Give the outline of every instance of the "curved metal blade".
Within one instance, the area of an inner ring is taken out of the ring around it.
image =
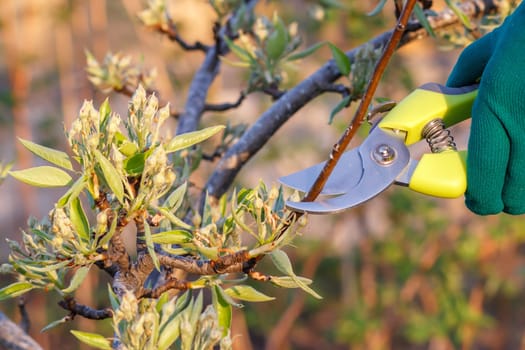
[[[363,173],[363,162],[357,148],[344,153],[335,167],[322,190],[321,195],[337,195],[346,193],[360,181]],[[279,180],[282,184],[293,189],[303,192],[309,191],[311,187],[321,172],[326,162],[323,162],[310,167],[289,175],[281,177]]]
[[[358,148],[363,167],[355,171],[361,175],[359,181],[351,188],[343,194],[339,196],[312,202],[286,202],[286,206],[290,209],[297,211],[318,214],[336,213],[360,204],[374,197],[388,188],[405,168],[409,162],[410,156],[408,149],[404,144],[402,140],[388,134],[379,128],[375,128],[362,145]],[[376,160],[374,156],[378,149],[385,146],[394,152],[394,158],[386,164]]]

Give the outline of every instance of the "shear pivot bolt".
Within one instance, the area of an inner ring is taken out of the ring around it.
[[[382,165],[388,165],[392,163],[394,161],[395,157],[395,150],[391,147],[385,144],[381,144],[376,148],[372,155],[374,160],[379,164]]]

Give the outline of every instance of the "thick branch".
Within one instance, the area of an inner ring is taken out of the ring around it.
[[[206,106],[206,99],[209,89],[219,72],[219,68],[221,63],[219,57],[227,53],[229,49],[225,42],[220,37],[228,34],[229,21],[221,28],[216,35],[217,45],[212,46],[206,52],[205,60],[195,74],[189,88],[188,96],[186,100],[184,111],[179,117],[179,122],[176,134],[180,134],[195,131],[198,127],[199,122]],[[245,5],[248,7],[254,7],[258,1],[256,0],[248,0]]]
[[[296,112],[316,97],[323,93],[322,87],[337,80],[341,76],[334,61],[330,60],[317,71],[284,94],[266,111],[258,119],[245,133],[236,144],[229,149],[218,164],[214,172],[210,177],[205,187],[205,191],[213,197],[218,198],[226,192],[245,163],[262,148],[274,133]],[[495,9],[497,5],[492,1],[474,0],[461,4],[462,11],[471,18],[479,16]],[[446,11],[433,18],[429,19],[435,31],[460,23],[459,19],[450,11]],[[400,46],[424,37],[428,35],[424,29],[411,28],[402,38]],[[392,30],[378,35],[368,43],[376,47],[384,47],[392,34]],[[362,47],[358,47],[346,53],[352,61],[356,54]]]
[[[2,313],[0,311],[0,345],[7,350],[40,350],[42,349],[38,343],[37,343],[18,326],[10,320]]]

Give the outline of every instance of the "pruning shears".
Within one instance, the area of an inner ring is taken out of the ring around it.
[[[360,146],[344,153],[335,167],[322,190],[320,199],[310,202],[287,202],[286,206],[294,211],[318,214],[336,213],[363,203],[381,193],[393,184],[406,186],[415,191],[436,197],[455,198],[463,195],[466,189],[466,151],[458,151],[448,128],[470,117],[471,108],[477,94],[478,84],[456,88],[447,87],[436,83],[427,83],[414,90],[387,113],[371,130],[368,136]],[[311,187],[325,165],[323,162],[279,179],[282,184],[302,192],[307,192]],[[426,153],[418,160],[412,158],[408,146],[426,138],[432,153]]]

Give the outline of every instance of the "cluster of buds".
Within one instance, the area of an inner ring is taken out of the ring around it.
[[[94,159],[93,151],[98,150],[106,156],[110,154],[111,150],[111,144],[120,129],[121,119],[119,115],[110,111],[107,99],[100,108],[100,110],[95,109],[92,101],[84,101],[79,113],[78,118],[74,120],[67,135],[68,142],[74,154],[82,160],[84,165],[88,164],[90,160]]]
[[[88,80],[103,93],[108,93],[112,91],[122,91],[127,92],[131,89],[134,89],[139,83],[149,88],[152,86],[157,74],[156,69],[146,70],[133,64],[130,56],[124,56],[118,53],[116,54],[108,53],[102,62],[98,62],[96,58],[90,53],[86,51]]]
[[[166,31],[169,27],[169,19],[167,11],[166,4],[165,0],[149,0],[147,8],[139,12],[137,15],[139,19],[145,26],[149,27],[156,28]]]
[[[274,15],[272,21],[266,17],[259,17],[255,20],[252,31],[246,32],[240,32],[238,43],[227,41],[231,50],[237,57],[240,60],[236,62],[231,62],[232,65],[245,67],[250,69],[249,91],[261,90],[267,88],[276,88],[285,78],[285,74],[284,67],[287,62],[294,59],[292,54],[296,51],[301,43],[301,39],[298,34],[297,23],[294,22],[286,26],[278,16]]]
[[[170,108],[169,103],[159,109],[157,97],[153,94],[147,96],[146,91],[142,85],[139,85],[132,97],[128,109],[128,119],[125,123],[130,139],[135,142],[140,150],[145,150],[158,142],[160,137],[160,129],[162,125],[170,116]]]

